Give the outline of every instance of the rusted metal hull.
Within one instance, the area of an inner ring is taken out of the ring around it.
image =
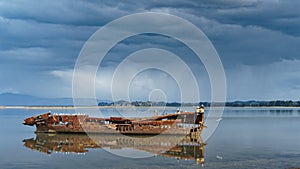
[[[124,134],[131,135],[148,135],[169,134],[180,134],[185,135],[197,132],[197,133],[201,133],[204,126],[204,108],[195,111],[197,112],[177,112],[173,114],[164,115],[160,116],[156,116],[148,118],[126,118],[120,117],[100,118],[90,117],[86,115],[59,115],[55,114],[47,113],[41,115],[30,117],[24,120],[23,125],[36,126],[36,133],[91,133],[114,134],[119,133]]]

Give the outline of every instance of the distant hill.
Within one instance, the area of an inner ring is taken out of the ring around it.
[[[71,98],[44,98],[27,95],[10,93],[2,93],[4,94],[0,94],[0,106],[73,106],[73,99]],[[90,103],[90,102],[95,100],[91,99],[83,99],[79,101],[84,104],[86,103]],[[111,101],[103,100],[97,100],[97,104],[99,102],[109,102]]]
[[[69,105],[73,105],[73,101],[72,98],[44,98],[36,97],[28,95],[19,94],[7,93],[2,93],[4,94],[0,94],[0,105],[11,106],[42,106],[40,105],[47,106],[54,106]]]

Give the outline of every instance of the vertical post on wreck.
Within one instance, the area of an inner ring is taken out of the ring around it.
[[[196,106],[195,114],[196,118],[194,122],[194,124],[199,125],[198,127],[195,127],[190,131],[193,132],[189,134],[192,135],[195,139],[199,138],[201,133],[204,126],[204,106],[202,105],[197,107]]]
[[[197,118],[195,122],[196,124],[200,124],[200,126],[203,126],[204,124],[204,105],[202,105],[196,108]]]

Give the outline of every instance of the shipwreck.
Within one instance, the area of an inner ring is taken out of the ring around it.
[[[204,106],[200,106],[196,108],[194,112],[179,111],[179,110],[171,114],[159,115],[155,115],[151,117],[139,118],[111,117],[107,118],[91,117],[87,115],[79,114],[52,114],[49,112],[43,114],[30,117],[25,119],[23,125],[36,126],[36,133],[85,133],[112,134],[119,133],[127,135],[147,135],[170,134],[192,135],[199,136],[205,126],[204,121]]]

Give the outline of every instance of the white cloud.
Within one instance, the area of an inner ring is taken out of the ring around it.
[[[180,91],[178,85],[174,79],[165,73],[157,70],[146,70],[136,75],[131,82],[128,90],[131,101],[140,100],[148,100],[151,93],[154,89],[159,89],[165,93],[168,99],[172,101],[176,100],[176,101],[180,100]],[[112,100],[111,86],[112,84],[112,76],[113,72],[109,70],[105,70],[98,73],[95,82],[95,94],[97,99],[104,100]],[[50,73],[50,74],[58,78],[57,82],[58,86],[64,86],[66,90],[61,93],[71,92],[72,84],[73,70],[57,70]],[[90,86],[84,85],[86,81],[94,80],[94,78],[91,74],[87,73],[80,74],[82,85],[80,87],[81,92],[89,91]],[[123,85],[122,81],[125,79],[118,79],[119,85]],[[122,98],[120,99],[129,100],[126,98]],[[126,73],[126,70],[123,70],[123,73]],[[66,94],[70,95],[71,93]],[[188,83],[185,85],[189,85]],[[88,92],[87,96],[89,96]]]
[[[16,94],[21,93],[19,91],[13,88],[5,88],[0,90],[0,94],[7,93],[11,93]]]

